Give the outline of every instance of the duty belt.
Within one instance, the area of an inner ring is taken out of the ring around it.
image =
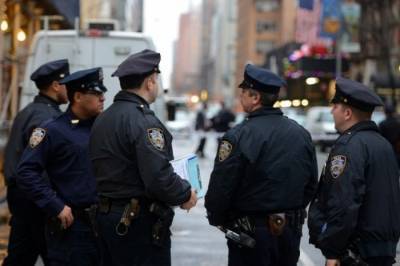
[[[306,212],[303,208],[298,210],[295,210],[278,213],[258,215],[249,215],[250,221],[254,223],[254,226],[267,226],[270,231],[272,235],[280,235],[283,231],[283,230],[286,225],[292,228],[296,229],[301,230],[302,226],[304,223],[306,216]]]
[[[102,195],[99,199],[99,212],[102,213],[107,213],[110,211],[121,211],[125,209],[126,205],[130,203],[132,199],[136,199],[141,207],[142,211],[148,210],[152,202],[150,200],[143,198],[139,197],[125,198],[115,198],[103,197]]]

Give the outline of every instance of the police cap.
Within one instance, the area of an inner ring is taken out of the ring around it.
[[[89,91],[96,91],[100,93],[103,93],[107,91],[106,87],[103,84],[103,72],[101,67],[96,68],[88,69],[75,72],[60,81],[60,84],[66,84],[67,90],[72,91],[78,91],[82,92]]]
[[[272,72],[260,67],[251,64],[247,64],[244,71],[244,79],[238,88],[248,88],[261,91],[263,92],[275,94],[279,92],[280,87],[286,86],[286,82],[277,75]]]
[[[336,80],[336,92],[334,96],[331,101],[331,103],[343,103],[354,107],[360,110],[367,112],[372,112],[376,106],[383,106],[384,104],[378,95],[370,89],[364,85],[360,83],[346,78],[338,77]]]
[[[39,88],[50,85],[53,81],[58,81],[64,78],[69,75],[69,64],[67,59],[62,59],[60,60],[52,61],[44,64],[42,65],[33,72],[30,77],[32,81],[34,81],[37,87]]]
[[[160,54],[149,49],[145,49],[145,50],[131,55],[119,65],[116,71],[112,75],[120,78],[130,76],[136,76],[149,75],[155,72],[160,74],[159,65],[161,58]]]

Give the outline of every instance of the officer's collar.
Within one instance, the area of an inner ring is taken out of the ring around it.
[[[262,107],[248,114],[248,118],[257,117],[255,116],[273,115],[283,115],[282,111],[278,108],[268,107]]]
[[[58,107],[61,104],[57,102],[57,101],[50,97],[44,94],[40,93],[34,97],[34,102],[39,103],[43,103]]]
[[[145,99],[138,95],[134,93],[126,91],[127,90],[122,90],[118,92],[114,98],[114,102],[117,101],[128,101],[136,103],[141,106],[149,108],[149,105]]]
[[[79,118],[73,113],[70,105],[69,105],[65,113],[66,116],[71,125],[76,126],[76,125],[83,126],[91,126],[96,118],[96,117],[89,118],[84,120]]]
[[[343,132],[343,136],[345,134],[351,134],[355,132],[367,130],[370,130],[379,132],[379,130],[375,122],[370,120],[368,121],[362,121],[357,123],[348,129]]]

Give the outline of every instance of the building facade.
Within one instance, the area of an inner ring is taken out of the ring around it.
[[[263,65],[265,60],[265,54],[277,47],[290,42],[294,40],[295,34],[296,1],[290,0],[256,0],[252,1],[244,0],[238,0],[237,40],[236,81],[237,84],[242,80],[244,67],[249,62],[258,65]]]
[[[172,76],[172,85],[171,92],[175,94],[197,93],[201,91],[200,72],[201,42],[201,12],[198,7],[194,7],[189,11],[181,15],[179,23],[179,28],[178,39],[175,43],[174,54],[174,66]]]

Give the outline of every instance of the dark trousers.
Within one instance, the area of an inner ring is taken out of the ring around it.
[[[228,241],[229,254],[228,259],[228,265],[231,266],[296,266],[300,253],[300,247],[301,231],[298,229],[294,229],[289,226],[286,226],[283,232],[280,236],[272,236],[267,227],[260,226],[256,226],[254,237],[256,241],[256,246],[253,248],[241,247],[229,240]]]
[[[90,225],[85,221],[83,221],[77,217],[74,217],[74,223],[66,230],[54,230],[54,224],[52,227],[47,223],[45,232],[48,249],[48,258],[51,266],[96,266],[100,265],[100,256],[98,242],[97,238],[96,238]]]
[[[123,212],[123,207],[120,211],[111,209],[108,213],[99,212],[97,220],[101,242],[101,252],[103,256],[103,266],[171,266],[171,256],[170,252],[171,244],[169,234],[162,248],[152,244],[152,228],[157,218],[153,214],[146,212],[141,208],[140,213],[137,218],[133,219],[126,235],[121,236],[116,233],[116,227],[120,220]]]
[[[395,259],[394,261],[393,257],[371,257],[365,260],[368,264],[370,266],[390,266],[394,264],[395,263]]]
[[[201,137],[200,140],[198,147],[196,151],[196,152],[202,159],[204,156],[204,149],[206,142],[207,138],[206,140],[206,137]]]
[[[19,190],[15,185],[7,187],[7,200],[11,215],[10,226],[11,226],[8,245],[8,255],[4,260],[3,265],[7,266],[11,265],[22,266],[34,266],[39,256],[40,255],[45,265],[49,265],[47,260],[47,256],[44,233],[45,216],[43,212],[31,201],[26,198],[21,190]]]

